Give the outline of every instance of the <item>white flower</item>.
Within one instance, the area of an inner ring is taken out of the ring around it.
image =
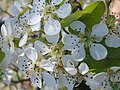
[[[108,34],[108,29],[106,25],[104,24],[97,24],[92,27],[92,29],[91,33],[87,33],[89,32],[85,31],[85,27],[86,27],[84,23],[83,25],[83,23],[79,21],[74,21],[76,22],[73,22],[70,26],[73,30],[78,31],[79,35],[79,37],[75,35],[71,34],[66,35],[63,39],[63,41],[64,45],[63,50],[68,50],[72,51],[71,53],[74,59],[74,60],[78,61],[82,61],[85,57],[86,56],[85,47],[89,47],[91,56],[96,60],[100,60],[105,58],[107,55],[107,50],[103,45],[99,44],[98,43],[99,42],[101,41],[104,36]],[[93,43],[96,42],[98,42],[96,43],[98,44]]]
[[[46,40],[47,38],[48,42],[53,43],[57,43],[58,39],[59,39],[59,35],[58,35],[61,29],[61,25],[59,21],[54,19],[53,15],[56,14],[59,16],[57,17],[64,18],[70,14],[71,12],[71,6],[68,2],[70,1],[66,0],[65,0],[64,4],[58,9],[56,9],[56,5],[58,5],[63,1],[61,0],[51,0],[51,2],[47,3],[46,4],[45,0],[34,0],[33,3],[33,7],[30,14],[28,18],[28,22],[27,23],[28,25],[32,25],[41,24],[41,19],[45,20],[44,21],[44,31],[46,35]]]
[[[6,20],[5,22],[6,23],[2,25],[1,28],[0,42],[0,48],[3,50],[1,51],[7,52],[5,51],[10,51],[12,54],[14,51],[14,45],[12,32],[12,28],[10,20]]]
[[[38,51],[41,50],[41,52],[39,52],[39,55],[41,55],[41,56],[38,56],[38,53],[36,49],[32,47],[29,47],[24,50],[24,53],[22,57],[21,55],[18,59],[18,63],[17,64],[20,70],[24,72],[27,76],[28,77],[29,77],[33,84],[39,87],[40,89],[42,86],[42,82],[41,78],[43,77],[44,80],[46,85],[49,87],[54,87],[55,85],[55,80],[53,76],[46,72],[48,71],[52,72],[54,67],[54,64],[51,62],[44,59],[43,59],[42,55],[45,54],[45,52],[46,48],[37,46],[38,43],[39,45],[39,43],[35,42],[35,45],[39,48]],[[43,47],[45,45],[43,45],[44,43],[40,43],[40,45],[42,44]],[[46,81],[50,80],[52,83]],[[43,49],[43,53],[42,51]]]
[[[112,90],[112,88],[109,81],[109,77],[107,73],[103,72],[97,74],[92,78],[99,83],[99,89],[108,90]]]
[[[114,47],[115,48],[120,47],[120,25],[119,27],[120,23],[120,22],[116,22],[115,28],[114,28],[111,30],[110,31],[108,35],[105,40],[105,44],[109,47]]]
[[[112,76],[111,74],[110,79],[113,83],[117,83],[120,82],[120,67],[112,67],[110,68],[112,71]]]
[[[34,31],[39,31],[41,27],[39,23],[34,25],[29,26],[27,23],[29,14],[29,10],[27,10],[24,14],[20,16],[19,21],[18,18],[14,24],[13,23],[14,32],[13,32],[15,37],[17,38],[21,38],[19,42],[19,47],[20,47],[24,46],[27,42],[28,38],[28,36],[32,31],[35,35]]]
[[[86,83],[84,83],[92,89],[90,90],[94,90],[98,89],[99,85],[99,83],[94,80],[93,77],[94,75],[93,74],[89,72],[89,68],[87,64],[84,62],[83,62],[79,65],[78,69],[80,74],[84,76],[83,77],[86,81]]]

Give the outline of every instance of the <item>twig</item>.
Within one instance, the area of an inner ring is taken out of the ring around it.
[[[9,15],[10,16],[12,16],[12,14],[11,14],[7,11],[3,10],[0,6],[0,10],[5,13]]]
[[[23,80],[15,81],[13,80],[10,82],[14,84],[15,83],[21,83],[25,81],[31,81],[28,79],[24,79]]]

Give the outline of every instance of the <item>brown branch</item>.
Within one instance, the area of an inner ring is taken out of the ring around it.
[[[8,12],[9,11],[3,10],[0,6],[0,10],[5,13],[9,15],[10,16],[11,16],[13,15]]]
[[[11,80],[12,85],[13,84],[18,83],[22,83],[26,81],[30,81],[30,79],[25,79],[17,81]]]

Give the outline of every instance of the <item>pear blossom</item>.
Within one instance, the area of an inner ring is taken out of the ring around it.
[[[6,54],[0,64],[0,65],[3,70],[2,77],[4,83],[8,85],[11,83],[11,80],[15,73],[9,68],[13,68],[17,66],[20,71],[25,75],[25,78],[29,79],[34,86],[40,88],[45,87],[45,90],[58,90],[63,88],[67,88],[69,90],[73,90],[74,87],[77,86],[84,80],[86,85],[92,90],[112,90],[115,85],[119,85],[120,81],[120,67],[111,67],[108,72],[102,72],[95,75],[90,71],[89,64],[88,66],[86,62],[80,62],[85,59],[88,49],[93,59],[98,60],[105,59],[108,53],[107,50],[100,42],[105,38],[105,44],[109,47],[114,47],[116,48],[120,46],[120,34],[119,36],[120,30],[119,22],[115,22],[116,24],[112,29],[108,30],[107,25],[103,23],[95,24],[90,30],[85,24],[80,21],[75,21],[71,23],[69,27],[65,27],[63,31],[60,23],[62,19],[67,17],[72,11],[71,5],[68,0],[16,0],[10,9],[14,17],[10,17],[1,27],[0,38],[0,50]],[[16,43],[16,39],[19,40],[18,47],[13,44]],[[86,0],[87,4],[83,7],[86,7],[90,2],[90,0]],[[37,35],[37,37],[33,37],[30,35]],[[70,31],[74,31],[73,33]],[[93,0],[91,1],[97,1]]]
[[[69,34],[64,37],[63,36],[63,41],[64,45],[63,50],[67,50],[71,51],[72,57],[73,55],[74,60],[78,61],[82,61],[85,57],[86,55],[85,48],[88,47],[89,47],[91,56],[96,60],[100,60],[105,58],[107,56],[107,52],[108,53],[106,48],[102,45],[97,42],[100,42],[103,38],[104,36],[108,34],[108,29],[106,25],[101,23],[99,24],[94,25],[92,28],[92,29],[91,33],[88,33],[88,35],[86,30],[85,32],[86,25],[83,23],[79,21],[74,21],[70,26],[71,28],[79,33],[79,36],[73,34]]]
[[[93,74],[89,72],[89,68],[87,64],[84,62],[82,62],[78,67],[79,72],[82,76],[81,80],[82,78],[86,80],[86,83],[85,84],[91,88],[93,90],[94,90],[98,89],[99,85],[99,83],[94,80],[93,77],[94,75]]]
[[[61,25],[59,21],[55,19],[54,18],[54,14],[57,14],[59,18],[64,18],[68,16],[71,12],[71,6],[68,0],[65,0],[64,4],[57,9],[56,6],[60,4],[63,1],[61,0],[52,0],[47,3],[47,2],[44,1],[46,0],[34,0],[33,3],[33,7],[30,14],[28,18],[28,22],[27,23],[28,25],[32,25],[41,24],[42,20],[44,21],[44,31],[46,35],[47,40],[51,43],[56,43],[57,40],[58,42],[59,36],[60,35],[58,35],[61,29]],[[53,41],[52,39],[54,38],[55,40]]]
[[[2,51],[6,52],[4,51],[9,51],[10,49],[11,53],[14,52],[14,45],[12,32],[12,28],[10,20],[6,20],[5,22],[6,23],[2,25],[1,28],[0,42],[0,47],[2,50]]]
[[[94,82],[93,86],[91,81],[90,88],[93,90],[99,89],[108,90],[114,90],[111,88],[115,86],[114,85],[119,83],[120,81],[119,79],[120,75],[119,69],[120,69],[119,67],[112,67],[111,66],[110,71],[106,72],[101,72],[93,76],[92,81]],[[86,82],[87,85],[89,82]],[[113,82],[113,86],[112,84]]]
[[[13,23],[14,31],[14,36],[17,38],[21,38],[19,42],[19,47],[21,47],[25,45],[27,43],[28,37],[32,31],[35,35],[36,33],[33,32],[41,30],[40,29],[40,24],[38,24],[30,26],[27,24],[29,12],[29,10],[27,10],[24,14],[20,16],[19,21],[18,18],[14,24]]]
[[[62,59],[57,58],[53,57],[49,58],[48,60],[51,62],[55,63],[55,65],[52,73],[51,73],[54,77],[56,81],[56,88],[61,88],[65,87],[69,90],[72,90],[76,81],[76,76],[75,75],[77,74],[77,70],[76,67],[78,63],[79,62],[77,62],[73,60],[72,61],[72,56],[70,55],[63,55]]]
[[[93,80],[99,84],[98,88],[97,89],[109,90],[113,90],[114,85],[119,83],[120,81],[119,76],[120,78],[120,71],[119,73],[120,67],[111,67],[109,71],[107,72],[101,72],[93,76]],[[93,90],[94,90],[94,89],[93,88]],[[95,88],[95,90],[96,90],[96,89]]]
[[[102,72],[97,74],[92,78],[99,83],[99,88],[98,89],[108,90],[112,90],[112,88],[109,81],[109,77],[107,73],[106,72]]]
[[[105,44],[109,47],[113,47],[116,48],[120,46],[120,22],[115,22],[115,27],[114,27],[111,29],[110,29],[109,33],[106,38],[105,40]]]
[[[42,86],[42,81],[41,79],[43,78],[45,82],[45,84],[49,87],[54,87],[55,85],[55,80],[53,76],[46,71],[48,71],[52,72],[54,67],[54,64],[51,62],[44,59],[43,58],[42,56],[37,56],[42,53],[42,50],[39,54],[36,49],[32,47],[29,47],[24,50],[24,54],[20,56],[19,56],[18,60],[18,64],[17,64],[20,70],[24,72],[27,76],[28,77],[29,77],[33,84],[39,87],[40,89]],[[47,82],[49,79],[52,83]],[[44,50],[44,48],[42,47],[38,47],[40,48]],[[37,44],[37,43],[38,42],[34,43]],[[43,54],[45,54],[44,52]]]
[[[120,81],[120,67],[111,67],[110,70],[112,70],[112,75],[110,76],[110,80],[114,83],[119,83]]]

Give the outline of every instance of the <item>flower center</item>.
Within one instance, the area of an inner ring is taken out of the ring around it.
[[[44,20],[47,20],[51,15],[52,17],[53,12],[54,14],[55,8],[55,7],[50,5],[46,5],[44,12],[45,12],[44,16]]]
[[[53,56],[54,56],[57,58],[61,57],[62,50],[61,52],[61,50],[58,46],[54,45],[55,46],[51,46],[51,50],[50,55]],[[56,55],[57,56],[55,56],[55,55]]]
[[[55,11],[55,7],[50,5],[47,5],[45,8],[45,14],[51,14]]]
[[[85,47],[89,47],[90,43],[93,42],[97,41],[99,39],[95,36],[92,36],[88,34],[82,34],[84,35],[79,35],[80,39],[80,43],[81,42],[85,44]]]

